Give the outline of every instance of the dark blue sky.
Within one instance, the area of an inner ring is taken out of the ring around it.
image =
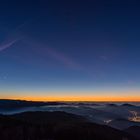
[[[103,0],[60,0],[16,1],[10,0],[0,4],[0,93],[1,97],[9,97],[28,96],[26,95],[35,96],[41,94],[46,97],[55,95],[60,96],[64,95],[77,96],[82,92],[95,96],[99,94],[103,96],[108,95],[116,96],[116,91],[119,96],[124,96],[124,92],[130,91],[135,92],[134,96],[138,95],[140,90],[139,85],[140,87],[140,2],[133,0],[111,0],[107,1]]]

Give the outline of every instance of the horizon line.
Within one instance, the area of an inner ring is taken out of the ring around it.
[[[32,99],[34,100],[29,99],[15,98],[0,98],[0,100],[12,100],[25,101],[40,102],[140,102],[140,100],[36,100]]]

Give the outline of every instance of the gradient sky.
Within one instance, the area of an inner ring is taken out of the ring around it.
[[[44,99],[57,98],[75,100],[73,99],[104,100],[122,100],[140,100],[140,2],[133,0],[51,0],[29,0],[20,1],[10,0],[0,4],[0,98],[5,98]]]

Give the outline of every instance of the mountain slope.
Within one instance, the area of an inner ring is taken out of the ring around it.
[[[136,138],[140,139],[140,126],[132,126],[124,130],[126,132],[136,137]]]
[[[51,140],[102,140],[121,140],[125,139],[130,140],[136,140],[135,138],[122,131],[117,130],[107,126],[95,124],[96,123],[91,123],[79,116],[63,112],[25,112],[27,113],[16,114],[18,115],[6,116],[0,116],[0,136],[1,140]]]

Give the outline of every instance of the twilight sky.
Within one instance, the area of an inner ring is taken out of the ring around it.
[[[23,1],[9,0],[4,3],[0,2],[0,98],[15,98],[37,100],[140,100],[140,2],[133,0],[51,0],[33,0]]]

